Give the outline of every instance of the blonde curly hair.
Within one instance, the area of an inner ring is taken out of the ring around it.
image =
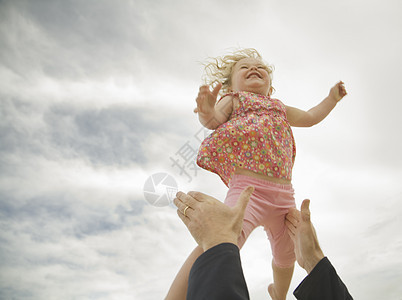
[[[221,95],[227,94],[230,90],[231,85],[232,75],[233,68],[238,61],[245,58],[253,58],[261,60],[261,61],[266,68],[270,78],[272,90],[274,90],[272,86],[272,74],[274,70],[274,67],[263,61],[262,57],[255,48],[245,48],[243,49],[235,50],[230,54],[221,57],[213,58],[208,58],[207,62],[203,64],[205,73],[203,77],[205,84],[212,86],[216,86],[218,83],[222,83],[222,87],[220,91]]]

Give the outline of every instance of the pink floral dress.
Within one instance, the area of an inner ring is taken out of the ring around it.
[[[197,164],[203,168],[219,175],[227,187],[236,168],[247,169],[258,173],[277,178],[291,180],[292,172],[296,151],[295,143],[291,127],[286,116],[286,109],[283,103],[277,99],[273,99],[268,96],[246,92],[238,92],[229,94],[239,99],[240,105],[234,109],[230,118],[227,122],[222,124],[202,142],[197,158]]]

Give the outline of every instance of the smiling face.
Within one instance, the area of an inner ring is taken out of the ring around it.
[[[265,95],[270,95],[272,90],[271,87],[271,80],[270,75],[267,67],[261,60],[254,58],[243,58],[237,62],[233,68],[231,80],[231,84],[230,89],[234,92],[245,91]]]

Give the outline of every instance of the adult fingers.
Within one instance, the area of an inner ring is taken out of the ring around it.
[[[178,198],[178,200],[182,202],[185,206],[189,206],[193,208],[196,206],[198,201],[192,196],[193,194],[193,192],[191,192],[187,193],[187,194],[180,191],[176,194],[176,198]]]
[[[300,211],[295,207],[291,207],[290,209],[289,207],[288,214],[286,216],[287,218],[291,218],[297,220],[297,221],[300,220]]]
[[[285,221],[285,225],[286,225],[290,233],[290,234],[295,235],[296,233],[296,225],[295,227],[294,223],[291,222],[286,219]]]
[[[241,211],[239,212],[244,212],[247,206],[251,196],[254,191],[254,187],[253,186],[249,186],[245,189],[244,189],[240,195],[235,207]]]
[[[301,217],[303,221],[310,222],[310,216],[311,214],[309,209],[310,201],[309,199],[304,199],[301,206]]]
[[[295,246],[296,242],[296,227],[293,226],[293,224],[286,220],[285,219],[285,223],[288,229],[287,232],[294,244]]]
[[[184,212],[184,209],[188,206],[185,204],[177,198],[176,197],[173,201],[174,203],[178,209],[178,211]]]
[[[187,228],[189,225],[190,219],[182,213],[183,212],[178,209],[177,212],[178,215],[183,222],[186,226]]]
[[[177,207],[179,212],[181,212],[182,215],[186,217],[189,217],[194,209],[195,208],[192,208],[188,205],[184,203],[177,198],[176,197],[173,201],[176,206]]]
[[[300,218],[300,213],[297,209],[293,208],[291,208],[286,216],[286,220],[291,223],[296,227],[299,222]]]
[[[217,201],[219,201],[218,200],[212,197],[201,192],[195,191],[191,191],[187,193],[191,198],[192,203],[195,205],[197,205],[197,203],[207,201],[209,199],[213,199]]]

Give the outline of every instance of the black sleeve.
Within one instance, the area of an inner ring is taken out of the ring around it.
[[[242,268],[240,258],[239,249],[236,245],[228,243],[222,243],[204,252],[195,262],[190,272],[188,285],[187,300],[199,300],[203,299],[210,300],[220,300],[224,299],[239,300],[244,300],[249,299],[249,295]]]
[[[300,300],[324,300],[353,300],[352,296],[349,293],[347,288],[337,274],[335,269],[330,262],[325,256],[315,267],[305,279],[301,283],[294,292],[295,297]]]

